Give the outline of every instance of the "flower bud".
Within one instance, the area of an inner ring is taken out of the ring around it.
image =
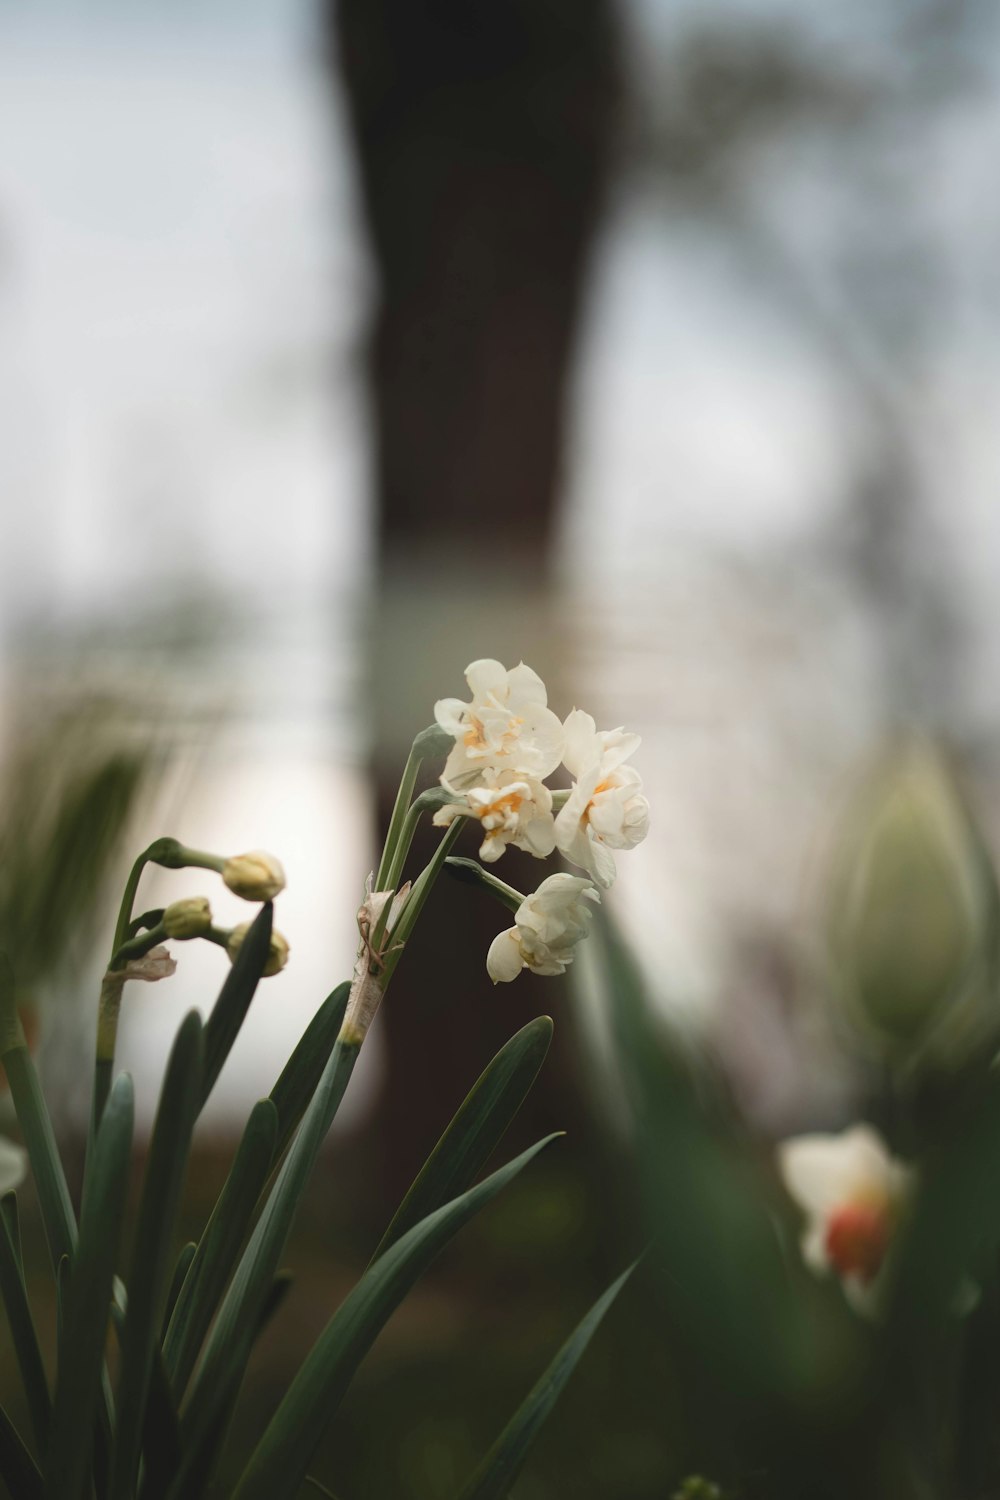
[[[190,940],[204,935],[210,929],[212,917],[209,901],[206,897],[200,896],[178,900],[165,909],[162,922],[167,937],[176,940]]]
[[[272,899],[286,887],[284,868],[274,856],[264,851],[250,851],[250,852],[227,859],[222,868],[222,878],[228,888],[243,899],[264,902]]]
[[[270,937],[268,957],[262,972],[264,977],[270,977],[280,972],[287,963],[290,951],[289,944],[282,934],[273,929]],[[251,923],[243,923],[232,930],[227,940],[227,952],[231,962],[235,962],[236,957],[250,927]]]
[[[849,1015],[869,1037],[894,1049],[933,1054],[939,1061],[954,1062],[982,1043],[999,1018],[990,999],[995,956],[997,893],[993,871],[963,803],[941,760],[926,746],[910,742],[883,763],[863,787],[844,824],[834,862],[829,937],[835,980]]]

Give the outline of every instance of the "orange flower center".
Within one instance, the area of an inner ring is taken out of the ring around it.
[[[841,1276],[853,1274],[866,1284],[871,1282],[881,1267],[891,1238],[890,1217],[885,1207],[871,1204],[857,1203],[836,1210],[830,1217],[826,1226],[825,1249],[832,1265]]]

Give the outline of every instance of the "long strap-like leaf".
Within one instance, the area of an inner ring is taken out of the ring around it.
[[[130,1077],[124,1073],[114,1082],[97,1135],[81,1215],[80,1236],[64,1310],[57,1385],[54,1398],[45,1471],[46,1500],[78,1500],[84,1491],[102,1372],[116,1255],[127,1190],[133,1122],[133,1089]]]
[[[177,1300],[164,1343],[164,1358],[176,1400],[183,1393],[238,1251],[246,1236],[258,1198],[270,1171],[277,1132],[277,1111],[267,1098],[254,1105],[228,1177],[205,1228]]]
[[[16,1193],[8,1192],[0,1201],[0,1288],[27,1401],[32,1424],[40,1451],[44,1451],[51,1406],[48,1385],[24,1281]]]
[[[255,1450],[234,1493],[233,1500],[289,1500],[297,1494],[317,1446],[355,1372],[382,1327],[440,1249],[481,1208],[493,1199],[554,1136],[550,1136],[408,1231],[373,1264],[338,1309],[297,1374]]]
[[[41,1474],[4,1408],[0,1405],[0,1476],[13,1500],[42,1500],[43,1493]]]
[[[338,1040],[230,1285],[205,1348],[204,1356],[192,1382],[182,1417],[184,1446],[200,1447],[202,1430],[217,1426],[220,1403],[231,1401],[242,1377],[303,1191],[353,1070],[360,1047]]]
[[[584,1317],[509,1422],[477,1470],[461,1492],[459,1500],[505,1500],[533,1441],[551,1411],[603,1317],[632,1272],[634,1266],[627,1269],[603,1294]]]
[[[7,1077],[18,1121],[28,1153],[42,1215],[53,1271],[57,1271],[62,1256],[74,1257],[77,1239],[77,1225],[50,1118],[27,1045],[14,999],[14,977],[6,954],[0,951],[0,1055]]]
[[[271,903],[266,903],[254,919],[227,975],[205,1027],[204,1040],[205,1049],[201,1105],[208,1099],[246,1016],[260,980],[267,960],[272,929],[273,911]]]
[[[204,1050],[201,1017],[192,1010],[181,1024],[168,1062],[151,1139],[137,1223],[128,1283],[127,1309],[122,1337],[122,1355],[117,1391],[117,1422],[112,1455],[110,1500],[128,1500],[134,1491],[139,1462],[145,1406],[170,1269],[174,1223],[185,1175],[192,1132],[201,1097]]]
[[[350,982],[344,982],[333,990],[313,1016],[270,1093],[270,1098],[278,1112],[278,1132],[274,1148],[275,1162],[282,1156],[309,1103],[315,1092],[331,1054],[342,1025],[350,992]]]
[[[505,1132],[532,1085],[549,1048],[553,1030],[552,1019],[545,1016],[535,1018],[512,1037],[490,1062],[439,1140],[393,1218],[373,1256],[373,1262],[414,1225],[436,1209],[465,1191],[475,1180]]]

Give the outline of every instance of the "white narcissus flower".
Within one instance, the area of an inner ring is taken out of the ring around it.
[[[878,1292],[878,1279],[913,1185],[914,1171],[893,1157],[877,1132],[863,1123],[836,1135],[812,1134],[786,1140],[778,1149],[779,1169],[788,1192],[807,1216],[800,1248],[807,1264],[817,1272],[833,1271],[840,1277],[850,1301],[861,1311],[872,1311]]]
[[[515,771],[498,772],[486,771],[483,785],[471,787],[464,793],[456,791],[456,802],[444,806],[435,813],[433,821],[436,826],[449,826],[457,816],[473,817],[480,821],[484,835],[479,854],[485,862],[495,862],[510,843],[540,858],[547,858],[555,849],[555,826],[552,811],[552,794],[544,784],[535,778]]]
[[[547,878],[517,909],[514,927],[498,934],[491,945],[487,957],[487,970],[494,983],[512,981],[525,966],[541,976],[562,974],[572,961],[574,946],[588,935],[593,913],[592,903],[600,902],[599,894],[589,880],[561,872]]]
[[[28,1158],[25,1150],[7,1138],[0,1136],[0,1196],[18,1187],[26,1175]]]
[[[455,698],[440,699],[435,705],[435,717],[439,726],[455,738],[456,743],[448,757],[441,779],[443,784],[463,789],[484,779],[484,772],[512,770],[542,779],[559,766],[563,745],[563,728],[557,715],[548,708],[546,687],[537,674],[523,663],[509,670],[496,660],[483,658],[470,664],[465,674],[473,698],[469,704]]]
[[[610,850],[632,848],[645,838],[649,824],[649,808],[638,773],[624,763],[640,745],[640,737],[620,729],[598,732],[593,717],[576,709],[565,719],[564,763],[576,780],[568,799],[555,820],[556,844],[569,861],[585,869],[601,887],[608,888],[616,878],[616,865]]]

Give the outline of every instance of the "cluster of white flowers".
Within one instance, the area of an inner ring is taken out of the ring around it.
[[[525,966],[540,974],[562,973],[572,958],[572,948],[587,933],[598,888],[609,888],[617,875],[612,850],[634,848],[648,832],[649,809],[638,773],[625,763],[639,746],[640,738],[621,729],[598,731],[592,716],[574,709],[563,723],[548,706],[546,686],[534,671],[522,663],[510,670],[494,659],[475,660],[465,672],[472,700],[442,699],[435,706],[436,721],[455,741],[440,779],[453,800],[436,812],[434,823],[447,827],[458,816],[479,820],[483,835],[480,858],[495,863],[510,844],[543,859],[558,849],[567,860],[587,872],[587,878],[558,874],[547,879],[518,907],[513,927],[493,941],[487,967],[494,981],[511,980]],[[555,793],[544,782],[562,764],[574,780],[569,792]]]

